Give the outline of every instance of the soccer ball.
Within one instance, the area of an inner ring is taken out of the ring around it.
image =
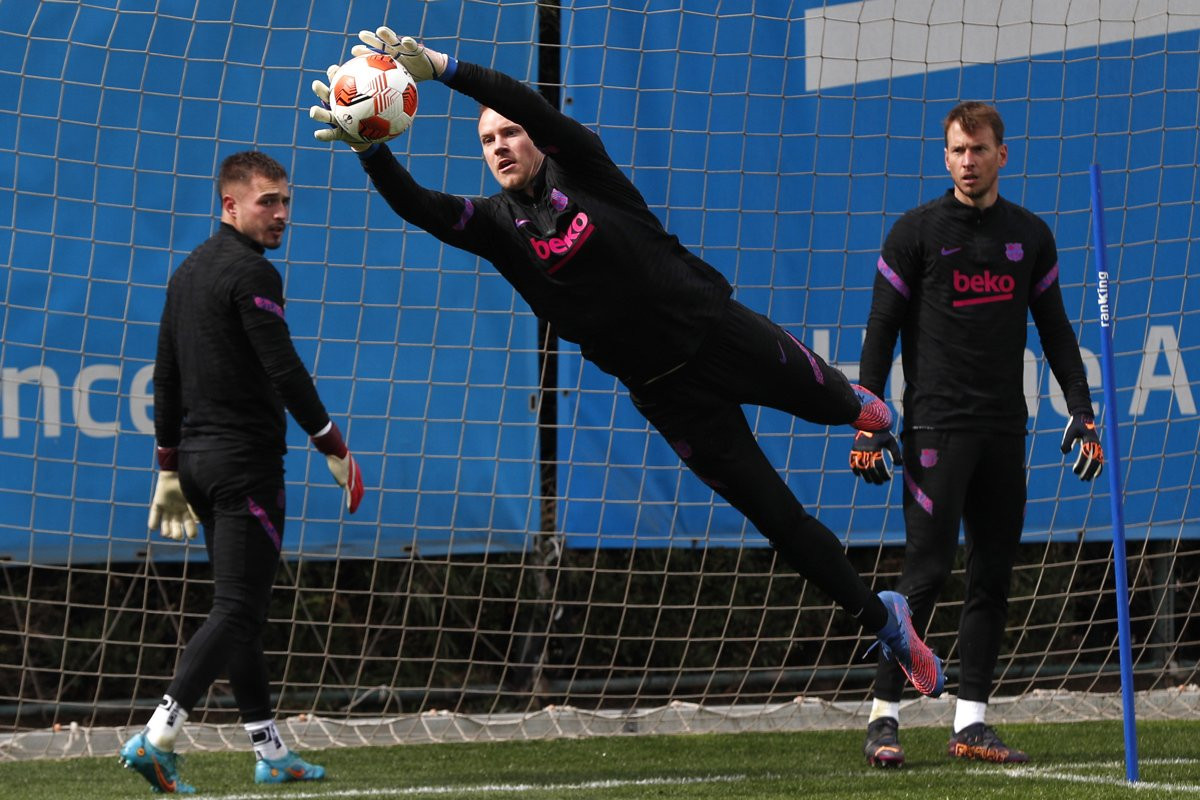
[[[399,136],[409,128],[416,112],[418,96],[416,84],[406,70],[392,58],[384,54],[375,53],[356,57],[341,65],[331,78],[329,105],[335,122],[347,132],[372,142],[383,142]]]

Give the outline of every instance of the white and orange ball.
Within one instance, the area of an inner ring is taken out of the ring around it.
[[[354,58],[340,66],[331,78],[329,104],[335,122],[349,133],[371,142],[383,142],[399,136],[409,128],[417,109],[418,94],[416,85],[409,73],[391,57],[378,53]]]

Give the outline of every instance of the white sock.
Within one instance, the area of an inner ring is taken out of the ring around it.
[[[146,738],[153,746],[166,751],[173,751],[177,735],[187,720],[188,714],[175,700],[168,695],[164,695],[162,700],[153,713],[151,718],[146,727]]]
[[[874,698],[872,708],[869,716],[868,723],[873,722],[879,718],[890,717],[899,721],[900,707],[899,701],[893,702]]]
[[[984,722],[987,708],[987,702],[967,701],[960,698],[956,702],[955,717],[953,727],[955,734],[972,724]]]
[[[249,736],[257,758],[275,761],[283,758],[289,754],[288,748],[283,744],[273,720],[266,720],[243,724]]]

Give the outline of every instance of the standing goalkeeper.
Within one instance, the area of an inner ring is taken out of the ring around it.
[[[500,72],[459,61],[383,29],[359,34],[371,48],[356,47],[353,52],[382,51],[400,61],[417,80],[435,79],[481,103],[478,131],[485,161],[503,190],[489,197],[463,198],[420,187],[383,144],[369,144],[334,126],[327,104],[329,87],[316,81],[313,88],[324,105],[311,108],[311,117],[331,126],[315,132],[318,140],[345,140],[355,149],[376,188],[397,214],[447,243],[489,260],[560,336],[579,345],[582,355],[626,385],[636,406],[697,476],[749,518],[787,563],[829,595],[881,641],[923,694],[939,695],[944,679],[940,662],[913,633],[905,600],[891,591],[876,597],[851,565],[838,538],[802,506],[762,453],[741,407],[743,403],[770,406],[819,424],[852,425],[860,430],[886,430],[893,420],[887,405],[857,387],[773,322],[731,299],[732,287],[719,272],[683,247],[675,236],[668,234],[595,134],[552,107],[536,92]]]
[[[192,793],[195,789],[179,779],[174,744],[188,714],[221,674],[227,675],[257,758],[254,775],[258,784],[321,779],[325,769],[308,763],[284,746],[274,723],[262,635],[281,547],[285,520],[284,458],[287,408],[323,454],[336,481],[346,489],[347,510],[355,512],[363,494],[362,478],[336,426],[330,419],[295,349],[285,319],[281,276],[263,252],[279,247],[289,217],[290,195],[285,168],[262,152],[232,154],[222,163],[217,184],[222,206],[220,229],[190,254],[170,278],[160,326],[154,376],[158,476],[148,524],[170,538],[195,537],[197,520],[203,524],[205,544],[213,574],[214,598],[208,618],[187,644],[169,688],[144,730],[125,743],[120,750],[122,764],[139,772],[157,792]]]
[[[953,565],[961,521],[966,541],[966,592],[959,630],[960,682],[949,756],[1003,763],[1028,761],[1026,753],[1007,747],[984,719],[1006,621],[1011,574],[1021,536],[1026,498],[1025,445],[1027,410],[1022,381],[1028,316],[1032,314],[1048,361],[1065,397],[1070,419],[1060,446],[1064,454],[1080,443],[1074,473],[1087,482],[1100,473],[1103,463],[1084,366],[1061,296],[1055,240],[1046,224],[1029,211],[998,196],[998,173],[1008,160],[1001,117],[992,106],[969,101],[953,108],[944,121],[945,163],[954,184],[943,196],[903,215],[888,234],[879,261],[861,362],[862,385],[882,397],[898,334],[901,338],[905,386],[903,432],[905,560],[896,591],[909,596],[916,630],[924,631]],[[875,766],[900,766],[905,758],[897,736],[902,679],[890,664],[880,661],[865,747],[867,760]],[[900,454],[889,432],[859,432],[851,452],[851,469],[872,484],[890,479],[886,453]]]

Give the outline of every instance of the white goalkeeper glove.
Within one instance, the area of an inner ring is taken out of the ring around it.
[[[152,531],[161,528],[161,535],[170,539],[179,540],[185,537],[192,540],[196,535],[199,521],[183,494],[176,469],[176,454],[174,448],[158,448],[158,458],[160,466],[149,514],[148,527]]]
[[[325,142],[344,141],[353,149],[358,152],[364,151],[371,146],[370,142],[355,134],[349,132],[336,123],[330,109],[329,99],[331,91],[329,85],[319,80],[314,80],[311,85],[312,90],[322,105],[312,105],[309,110],[310,118],[328,126],[314,131],[314,138]],[[339,65],[331,65],[326,69],[327,78],[331,83],[334,74],[339,69]]]
[[[349,451],[336,424],[331,421],[321,432],[311,437],[314,446],[325,455],[328,467],[338,485],[344,488],[346,493],[346,508],[351,514],[357,510],[364,494],[363,480],[357,462]]]
[[[372,53],[383,53],[393,58],[405,68],[416,82],[438,78],[445,72],[450,58],[445,54],[429,49],[408,35],[400,39],[389,27],[381,26],[374,33],[364,30],[360,31],[358,35],[363,44],[354,46],[351,51],[354,56],[370,55]]]

